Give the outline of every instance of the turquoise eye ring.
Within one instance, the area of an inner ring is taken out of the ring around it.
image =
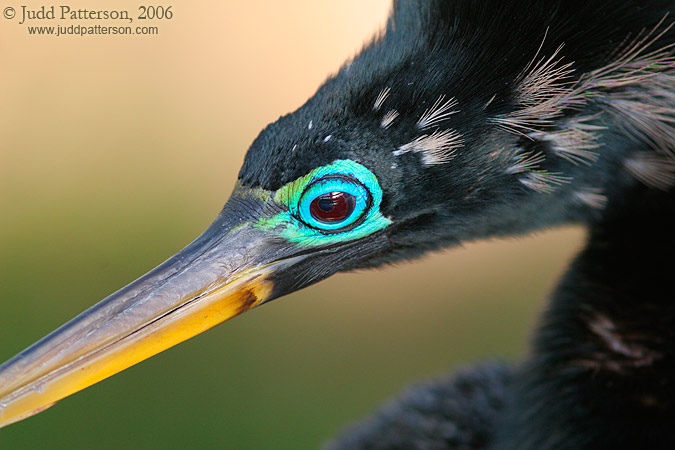
[[[356,227],[362,223],[373,204],[373,199],[369,190],[358,180],[346,174],[332,174],[316,180],[308,185],[302,193],[298,202],[297,219],[310,227],[329,234],[345,232]]]
[[[262,218],[254,225],[266,229],[274,229],[283,238],[303,246],[316,246],[351,241],[365,237],[383,229],[393,222],[383,215],[380,210],[383,194],[376,177],[368,168],[352,160],[336,160],[329,164],[315,169],[309,173],[283,186],[274,193],[274,202],[286,209],[270,218]]]

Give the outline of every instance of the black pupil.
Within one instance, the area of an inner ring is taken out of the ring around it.
[[[331,198],[319,197],[318,202],[318,207],[323,211],[328,212],[332,210],[335,206],[334,202]]]
[[[310,205],[310,212],[313,217],[320,222],[329,223],[341,222],[350,216],[354,209],[355,205],[355,197],[348,193],[340,191],[335,191],[323,194],[315,198]]]

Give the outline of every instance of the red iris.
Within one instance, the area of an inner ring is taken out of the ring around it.
[[[354,196],[348,193],[339,191],[328,192],[315,198],[310,205],[310,212],[313,217],[320,222],[333,223],[345,220],[354,210],[355,200]]]

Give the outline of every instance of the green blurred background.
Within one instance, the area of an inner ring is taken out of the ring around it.
[[[264,125],[297,107],[385,22],[390,0],[318,2],[314,0],[217,1],[173,4],[174,19],[147,23],[161,28],[157,36],[29,36],[24,24],[0,18],[0,361],[8,358],[103,297],[157,265],[200,233],[217,213],[229,194],[247,147]],[[244,315],[59,403],[39,416],[0,430],[0,449],[172,449],[195,448],[251,449],[312,449],[414,380],[436,375],[490,355],[513,359],[524,355],[531,329],[545,297],[584,238],[580,229],[565,229],[528,238],[473,244],[384,270],[340,275]],[[137,1],[72,1],[71,8],[127,9],[136,14]],[[30,9],[51,3],[26,2]]]

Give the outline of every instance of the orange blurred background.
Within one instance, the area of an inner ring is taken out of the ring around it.
[[[198,235],[217,214],[234,183],[246,149],[261,127],[301,105],[330,73],[334,72],[386,23],[390,0],[316,2],[307,0],[239,2],[216,1],[160,3],[172,7],[173,19],[148,21],[142,25],[158,26],[159,34],[143,36],[29,36],[27,26],[0,16],[0,360],[5,360],[100,299],[163,261]],[[414,380],[435,375],[488,356],[516,358],[525,354],[527,338],[545,297],[584,238],[580,229],[564,229],[522,239],[478,243],[379,271],[342,274],[238,318],[80,393],[33,418],[0,430],[0,448],[43,449],[156,449],[211,448],[240,449],[314,448]],[[136,17],[138,2],[71,0],[70,8],[129,10]],[[5,0],[0,9],[12,6],[20,12],[21,4]],[[24,2],[30,10],[53,3]],[[91,25],[92,20],[59,23]]]

